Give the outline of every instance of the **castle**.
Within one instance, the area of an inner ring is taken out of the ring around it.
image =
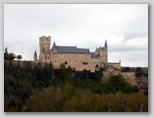
[[[92,71],[90,72],[95,72],[97,69],[105,67],[108,65],[110,65],[116,68],[120,69],[121,68],[121,64],[120,60],[119,63],[108,63],[108,47],[106,39],[105,42],[104,47],[102,47],[96,48],[95,52],[90,52],[90,50],[85,48],[78,48],[75,46],[57,46],[55,42],[54,42],[52,47],[50,50],[51,38],[50,36],[46,37],[47,36],[43,36],[39,38],[40,52],[39,59],[37,59],[37,54],[35,49],[34,56],[34,62],[39,63],[37,62],[48,63],[52,63],[55,68],[59,68],[61,63],[63,63],[67,66],[66,67],[70,66],[76,70],[76,71],[80,71],[84,70],[84,69]]]

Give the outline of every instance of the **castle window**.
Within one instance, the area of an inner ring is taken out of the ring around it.
[[[81,64],[85,65],[88,65],[88,62],[84,62]]]
[[[65,64],[68,64],[67,60],[66,62],[65,60]]]

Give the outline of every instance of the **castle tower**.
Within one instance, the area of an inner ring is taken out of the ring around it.
[[[99,58],[99,62],[100,60],[99,64],[100,62],[99,67],[104,67],[108,62],[108,47],[106,39],[105,42],[104,47],[101,47],[101,45],[98,49],[97,47],[95,53]]]
[[[106,39],[105,41],[104,47],[105,49],[105,53],[106,63],[108,63],[108,47]]]
[[[120,67],[121,65],[121,58],[119,61]]]
[[[54,41],[54,43],[51,50],[52,50],[52,53],[58,53],[58,51],[56,43]]]
[[[35,49],[34,56],[34,61],[37,61],[37,54]]]
[[[50,53],[50,50],[51,38],[50,36],[46,37],[47,36],[43,36],[39,38],[40,52],[40,59],[41,59],[47,55],[51,54]]]
[[[107,49],[108,48],[106,39],[105,42],[104,47]]]

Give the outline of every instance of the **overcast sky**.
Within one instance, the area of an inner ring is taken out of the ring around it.
[[[33,60],[34,51],[36,50],[39,56],[39,37],[44,36],[51,36],[51,47],[52,47],[54,40],[58,46],[76,46],[80,48],[89,48],[91,52],[95,51],[96,47],[104,46],[105,40],[106,38],[108,45],[108,56],[109,62],[119,62],[119,59],[121,59],[122,66],[137,66],[143,67],[148,66],[148,4],[4,4],[4,47],[7,47],[9,52],[14,52],[16,55],[21,54],[24,60]]]

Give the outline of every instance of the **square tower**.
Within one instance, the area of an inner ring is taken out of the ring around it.
[[[50,54],[50,48],[51,40],[51,36],[45,37],[47,36],[43,36],[39,38],[40,52],[40,58],[41,60],[43,56],[44,58],[46,54]]]

